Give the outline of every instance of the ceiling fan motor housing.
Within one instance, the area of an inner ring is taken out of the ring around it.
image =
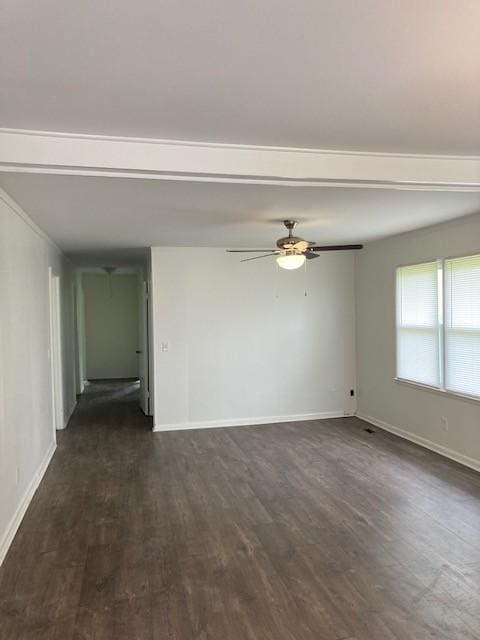
[[[277,247],[281,249],[283,249],[303,240],[302,238],[294,236],[288,236],[286,237],[280,238],[276,243]]]

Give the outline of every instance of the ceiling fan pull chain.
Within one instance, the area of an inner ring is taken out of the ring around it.
[[[305,286],[304,297],[307,297],[308,295],[307,290],[308,286],[307,273],[307,262],[305,259],[304,266],[304,272]]]

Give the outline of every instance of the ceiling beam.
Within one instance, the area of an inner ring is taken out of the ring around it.
[[[6,129],[0,129],[0,171],[6,171],[123,177],[134,177],[169,180],[194,180],[221,182],[277,184],[295,186],[345,186],[411,189],[480,191],[480,157],[416,155],[267,147],[85,135]]]

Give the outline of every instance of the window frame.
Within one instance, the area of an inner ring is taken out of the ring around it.
[[[443,322],[445,310],[444,307],[444,298],[443,293],[444,279],[443,260],[436,257],[430,259],[402,264],[395,265],[395,285],[394,289],[395,301],[394,319],[395,325],[394,329],[395,333],[395,374],[394,379],[398,381],[434,390],[443,390],[444,376],[444,339]],[[442,290],[439,290],[439,296],[442,306],[442,315],[441,322],[438,323],[439,328],[438,330],[439,334],[438,338],[439,350],[439,361],[440,365],[439,370],[440,386],[429,385],[425,383],[401,377],[397,375],[398,369],[398,328],[399,307],[398,284],[398,270],[404,268],[431,264],[437,262],[437,273],[440,266],[442,274],[441,284]]]
[[[446,337],[445,324],[446,313],[445,276],[445,261],[466,258],[480,257],[480,250],[475,252],[466,254],[462,253],[440,257],[437,256],[419,261],[414,261],[395,265],[394,270],[394,280],[395,284],[394,291],[394,330],[395,338],[394,342],[395,356],[394,361],[395,370],[394,381],[398,383],[431,392],[438,393],[444,396],[480,404],[480,395],[465,394],[445,388],[445,375],[446,371],[445,358]],[[441,290],[438,292],[441,297],[441,306],[442,316],[439,323],[440,372],[439,370],[441,386],[434,386],[401,377],[397,375],[398,367],[398,292],[397,288],[398,284],[397,271],[402,268],[432,263],[436,262],[440,265],[441,273]]]
[[[480,403],[480,391],[478,396],[476,395],[463,393],[450,389],[445,386],[445,365],[446,339],[447,333],[444,325],[442,330],[443,334],[443,390],[448,394],[456,397],[472,399]],[[442,257],[443,271],[443,307],[444,319],[446,318],[447,308],[446,309],[447,302],[445,292],[446,287],[445,278],[445,262],[452,260],[474,258],[480,258],[480,250],[475,253],[464,254]]]

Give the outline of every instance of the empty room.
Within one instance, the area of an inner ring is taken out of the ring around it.
[[[159,0],[81,2],[5,0],[0,15],[0,640],[480,640],[480,3],[476,0],[315,0],[258,2]]]

